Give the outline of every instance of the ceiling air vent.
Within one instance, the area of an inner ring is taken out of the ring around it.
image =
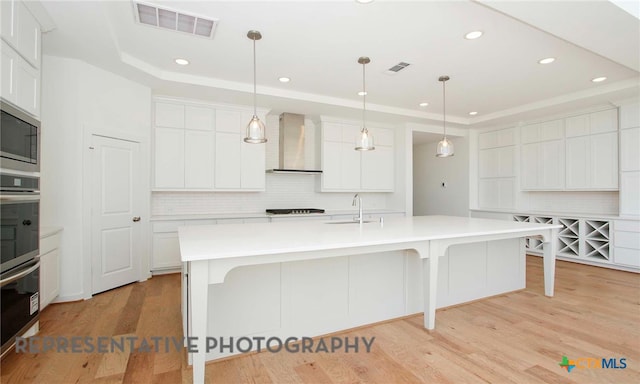
[[[411,64],[404,62],[400,62],[398,63],[387,70],[385,71],[386,73],[391,75],[396,74],[402,70],[408,67]]]
[[[142,24],[185,33],[191,34],[208,38],[212,38],[216,28],[218,21],[217,19],[209,18],[187,13],[164,7],[160,7],[147,3],[133,2],[136,21]]]

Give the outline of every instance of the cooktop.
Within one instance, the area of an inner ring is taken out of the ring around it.
[[[294,208],[290,209],[266,209],[267,214],[277,215],[292,214],[313,214],[324,213],[325,211],[324,209],[310,208]]]

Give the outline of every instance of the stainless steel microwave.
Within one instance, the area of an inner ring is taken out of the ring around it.
[[[29,172],[39,172],[40,168],[40,122],[34,118],[8,104],[4,101],[0,101],[0,111],[1,115],[0,126],[0,168],[7,170],[15,170]]]

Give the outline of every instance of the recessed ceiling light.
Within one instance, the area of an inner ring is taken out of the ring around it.
[[[597,77],[590,80],[593,82],[601,82],[606,80],[608,78],[606,77]]]
[[[555,58],[551,57],[547,57],[549,58],[544,58],[538,61],[539,64],[547,64],[551,63],[555,61]]]
[[[429,103],[425,102],[423,102],[418,105],[421,107],[425,107],[429,105]]]
[[[478,114],[478,113],[477,111],[473,111],[468,113],[470,114],[468,115],[474,116]]]
[[[362,91],[361,91],[357,93],[359,94],[357,95],[362,96],[366,95],[369,93]]]
[[[480,31],[473,31],[471,32],[470,32],[465,35],[465,39],[470,39],[468,40],[475,39],[476,39],[482,36],[484,32]]]
[[[189,61],[185,59],[181,58],[176,58],[175,61],[176,64],[183,65],[188,65],[189,63]]]
[[[372,3],[375,0],[356,0],[357,3],[364,4]]]
[[[278,80],[283,83],[287,83],[290,82],[291,79],[287,77],[280,77]]]

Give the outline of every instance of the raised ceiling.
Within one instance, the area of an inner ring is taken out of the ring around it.
[[[608,1],[560,2],[384,1],[363,4],[347,1],[152,1],[148,3],[219,20],[212,39],[136,24],[133,4],[129,1],[93,1],[69,2],[47,1],[42,4],[56,27],[43,36],[44,54],[77,58],[148,85],[157,93],[207,99],[218,102],[252,104],[252,42],[246,36],[248,29],[260,30],[264,38],[257,42],[257,78],[260,107],[306,114],[340,114],[358,118],[361,105],[362,67],[356,62],[359,56],[370,56],[371,62],[367,67],[367,102],[374,118],[431,123],[442,119],[442,89],[437,77],[447,74],[452,78],[447,84],[447,119],[453,125],[474,127],[511,123],[526,119],[539,119],[567,107],[576,109],[614,102],[639,95],[640,20]],[[395,75],[386,74],[387,69],[402,61],[411,65]],[[464,34],[479,29],[485,34],[477,40],[465,40]],[[555,56],[554,64],[540,65],[537,60]],[[179,66],[173,61],[177,58],[189,59],[191,65]],[[590,79],[606,75],[607,81],[594,84]],[[292,79],[286,85],[277,81],[282,75]],[[428,107],[419,107],[420,102],[429,102]]]

